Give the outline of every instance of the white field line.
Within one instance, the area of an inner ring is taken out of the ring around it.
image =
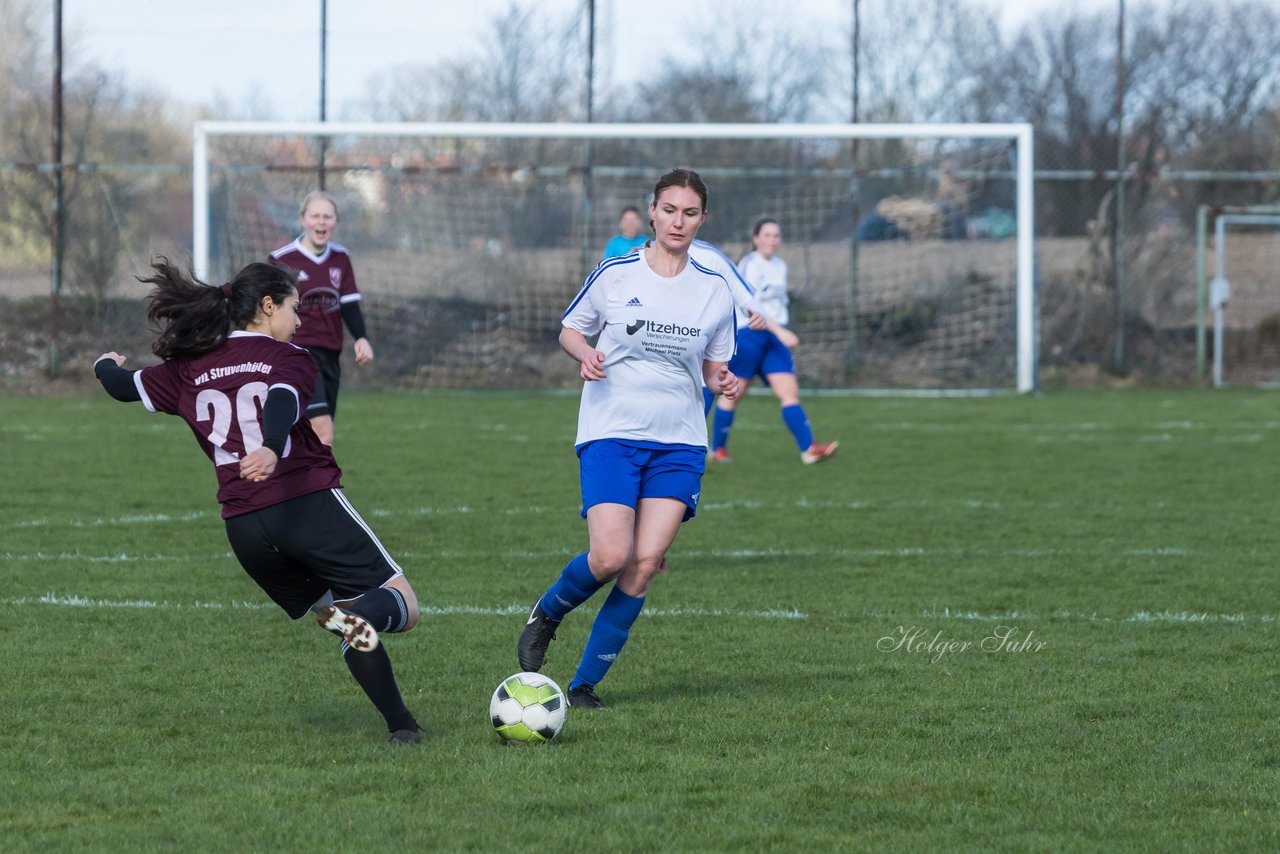
[[[925,510],[946,509],[963,509],[977,511],[1052,511],[1085,507],[1083,502],[1005,500],[973,497],[959,497],[950,499],[837,500],[800,498],[792,501],[753,500],[707,501],[698,506],[702,513],[748,510],[774,511],[796,509],[812,512],[832,511],[837,512],[907,509]],[[220,521],[216,509],[178,514],[137,514],[81,520],[39,518],[13,521],[12,528],[84,528],[179,524],[197,521],[203,523]],[[396,509],[381,508],[361,509],[364,516],[375,518],[482,515],[505,516],[556,514],[576,514],[577,504],[564,503],[553,505],[520,505],[495,510],[490,508],[476,509],[467,505],[449,506],[424,506]],[[1163,509],[1170,505],[1164,500],[1154,500],[1148,506],[1152,509]],[[1090,503],[1086,506],[1092,511],[1107,509],[1107,504]],[[1128,510],[1135,505],[1125,504]]]
[[[1141,611],[1112,616],[1091,612],[1060,610],[1046,616],[1027,611],[983,612],[959,608],[942,607],[904,613],[868,610],[861,613],[861,619],[908,621],[918,619],[933,619],[988,623],[1032,622],[1045,620],[1107,624],[1124,623],[1144,624],[1231,625],[1272,624],[1280,622],[1280,614],[1219,613],[1200,611]],[[50,593],[37,596],[0,598],[0,605],[11,607],[43,606],[100,609],[213,610],[273,610],[277,607],[270,602],[246,601],[214,602],[196,600],[188,603],[135,599],[108,599]],[[641,615],[651,618],[734,618],[802,621],[811,618],[809,613],[791,608],[775,608],[745,611],[741,610],[674,607],[646,609]],[[421,612],[427,616],[459,616],[510,617],[522,615],[528,610],[525,603],[500,606],[452,605],[421,605]],[[582,611],[594,614],[594,609],[585,606]]]
[[[277,606],[269,602],[232,601],[228,602],[193,601],[188,603],[139,599],[109,599],[57,594],[49,592],[42,595],[0,599],[0,605],[12,607],[39,606],[103,609],[209,610],[274,610]],[[737,618],[783,620],[806,620],[810,615],[799,610],[786,608],[771,608],[759,610],[745,610],[690,608],[653,608],[642,611],[642,616],[653,618]],[[427,616],[473,616],[510,617],[527,614],[527,602],[502,606],[448,605],[438,606],[421,603],[420,612]],[[582,608],[583,612],[594,612],[589,608]]]
[[[673,563],[699,559],[735,560],[746,559],[782,559],[977,558],[1027,558],[1126,557],[1176,558],[1192,556],[1193,550],[1177,546],[1114,548],[1101,545],[1097,547],[1068,549],[1035,547],[1002,549],[913,547],[825,549],[801,548],[723,548],[676,550],[669,554]],[[76,550],[60,552],[0,552],[0,562],[16,562],[143,563],[194,564],[228,560],[234,557],[230,551],[201,554],[132,554],[125,552],[90,554]],[[425,564],[435,561],[478,557],[530,560],[555,560],[570,557],[581,549],[558,548],[541,550],[396,550],[395,555],[400,561],[419,561]]]

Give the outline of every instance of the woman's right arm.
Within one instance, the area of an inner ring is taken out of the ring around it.
[[[102,354],[94,364],[94,372],[106,392],[113,398],[122,402],[136,402],[142,399],[134,381],[134,372],[122,368],[125,358],[113,351]]]
[[[562,348],[572,357],[580,363],[580,376],[585,381],[595,381],[607,378],[603,367],[605,357],[604,353],[594,348],[582,333],[577,330],[563,326],[559,338]]]

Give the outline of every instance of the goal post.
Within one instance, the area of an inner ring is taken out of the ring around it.
[[[512,271],[502,265],[514,242],[528,249],[540,237],[565,249],[575,240],[583,257],[600,249],[588,243],[616,223],[619,200],[641,199],[659,173],[674,165],[694,167],[709,180],[714,243],[732,240],[738,254],[750,248],[741,223],[765,214],[782,220],[793,294],[802,304],[800,333],[832,366],[808,382],[821,384],[844,368],[837,339],[844,334],[875,385],[990,387],[1029,392],[1037,386],[1037,332],[1034,266],[1033,137],[1030,124],[786,124],[246,122],[206,121],[193,125],[193,267],[206,280],[224,257],[237,264],[261,257],[262,246],[296,237],[296,205],[320,167],[309,146],[326,139],[328,171],[359,204],[382,209],[384,220],[361,227],[383,244],[405,247],[409,264],[462,264],[461,251],[469,249],[477,265],[493,267],[490,286]],[[903,210],[891,245],[851,218],[851,212],[897,217],[892,200]],[[345,217],[337,240],[351,247],[362,291],[373,292],[362,271],[363,251],[350,236]],[[267,221],[271,237],[246,239],[236,218]],[[898,283],[868,287],[874,260],[902,277]],[[445,233],[453,237],[447,259],[411,245],[418,240],[441,242]],[[925,224],[949,223],[953,208],[960,211],[961,233],[928,232]],[[506,307],[532,299],[533,287],[514,288],[499,299]],[[850,142],[877,151],[873,164],[851,163]],[[1012,223],[993,237],[979,204]],[[570,295],[582,282],[576,265],[561,261]],[[268,190],[269,176],[292,175],[288,190]],[[519,213],[522,231],[515,239],[493,223],[509,224]],[[236,200],[251,192],[275,195],[238,208]],[[496,327],[501,310],[469,322]],[[859,334],[886,344],[868,349],[856,340]],[[854,257],[840,265],[829,260],[840,250]],[[535,266],[550,262],[527,254],[520,263]],[[736,217],[734,230],[724,231],[726,209]],[[953,207],[938,202],[945,192],[957,199]],[[476,339],[459,347],[488,347]],[[907,375],[918,364],[919,382]],[[389,175],[406,186],[389,187]]]
[[[1203,204],[1197,208],[1196,250],[1197,280],[1197,375],[1205,376],[1209,315],[1212,311],[1212,383],[1215,388],[1227,387],[1226,370],[1229,350],[1245,384],[1274,386],[1280,383],[1273,366],[1280,351],[1280,289],[1276,282],[1280,261],[1280,205],[1212,206]],[[1212,278],[1208,256],[1211,218],[1213,251]],[[1228,241],[1229,230],[1235,236]]]

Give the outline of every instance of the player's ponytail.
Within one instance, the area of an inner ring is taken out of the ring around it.
[[[257,315],[263,297],[268,296],[278,305],[296,288],[292,272],[277,265],[259,262],[251,263],[241,270],[232,281],[218,287],[211,287],[175,266],[163,255],[152,263],[153,274],[138,280],[154,286],[148,297],[148,319],[160,334],[152,348],[154,353],[164,360],[193,358],[215,350],[223,344],[232,330],[246,328]]]

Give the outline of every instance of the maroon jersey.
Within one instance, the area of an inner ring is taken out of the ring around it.
[[[301,324],[293,340],[296,345],[307,347],[315,346],[340,351],[343,346],[343,332],[340,305],[361,300],[349,255],[345,247],[329,242],[320,256],[310,254],[299,239],[270,253],[272,259],[298,271],[299,313]]]
[[[320,442],[303,413],[317,383],[317,368],[308,351],[261,334],[237,331],[218,350],[190,360],[173,360],[135,372],[134,381],[147,410],[180,416],[190,427],[207,456],[214,462],[219,485],[217,497],[225,519],[262,509],[316,491],[340,487],[340,471],[329,447]],[[299,417],[291,429],[282,455],[271,478],[257,483],[240,478],[239,459],[262,446],[262,408],[271,389],[284,388],[299,398]]]

